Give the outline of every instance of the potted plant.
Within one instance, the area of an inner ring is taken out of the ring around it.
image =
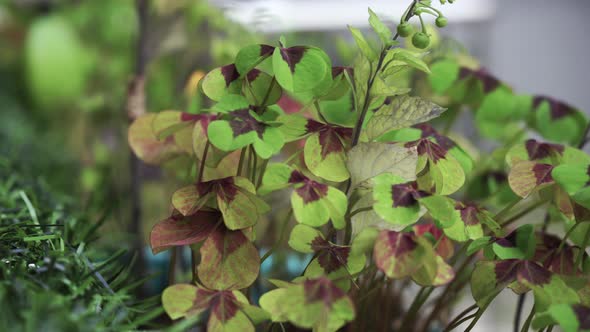
[[[145,162],[160,164],[187,157],[193,161],[194,180],[172,194],[172,214],[153,228],[149,240],[154,253],[180,246],[190,246],[193,253],[192,283],[172,284],[161,294],[164,308],[172,320],[187,316],[192,323],[208,312],[207,328],[211,331],[254,331],[256,324],[277,332],[292,327],[322,331],[391,331],[472,330],[496,295],[508,287],[519,295],[514,329],[551,331],[556,325],[567,331],[589,330],[590,304],[589,260],[585,250],[590,243],[589,210],[590,157],[583,151],[589,126],[585,116],[572,106],[549,97],[518,95],[509,86],[479,66],[471,58],[452,47],[432,47],[431,32],[424,24],[424,15],[434,15],[439,29],[448,24],[444,15],[425,0],[412,0],[394,32],[369,9],[369,22],[381,44],[376,49],[357,28],[349,27],[360,53],[352,67],[334,67],[325,51],[317,47],[288,45],[282,37],[277,46],[263,44],[247,46],[239,51],[233,63],[212,70],[199,82],[199,88],[211,101],[211,106],[195,113],[168,111],[140,116],[129,128],[129,142],[135,154]],[[260,275],[260,266],[285,245],[311,258],[298,277],[282,280]],[[462,111],[471,110],[480,136],[497,141],[494,151],[479,150],[450,131]],[[456,315],[448,315],[460,292],[470,287],[474,303]],[[304,105],[296,112],[287,112],[278,105],[286,94],[297,99]],[[520,320],[525,295],[534,295],[534,305],[526,320]],[[565,228],[565,234],[546,231],[549,223]],[[261,257],[256,245],[270,242],[270,248]],[[544,218],[531,220],[526,218],[532,211],[542,211]],[[267,289],[258,299],[253,288],[262,283]],[[398,38],[407,38],[408,48],[401,47]]]

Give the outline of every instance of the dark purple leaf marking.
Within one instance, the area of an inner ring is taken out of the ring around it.
[[[231,65],[222,66],[221,69],[221,73],[224,78],[226,86],[227,88],[233,82],[239,78],[239,74],[234,64],[229,64]]]
[[[519,280],[525,280],[530,283],[536,285],[541,285],[549,283],[551,278],[551,272],[538,264],[534,262],[526,260],[528,261],[523,261],[519,264],[518,271],[517,275]]]
[[[300,172],[296,170],[292,172],[288,182],[294,184],[303,184],[303,185],[295,189],[296,193],[301,197],[305,204],[307,204],[318,200],[326,196],[328,191],[328,186],[313,180],[307,177]]]
[[[321,301],[328,307],[331,307],[333,303],[340,299],[345,297],[345,293],[338,287],[333,284],[331,280],[326,277],[321,277],[317,279],[309,279],[303,282],[305,297],[305,303],[311,303]]]
[[[344,151],[344,140],[350,138],[352,135],[352,128],[346,128],[338,126],[326,124],[309,119],[306,125],[306,129],[308,133],[319,133],[319,142],[322,148],[321,153],[322,160],[326,158],[329,153],[338,153]]]
[[[579,324],[579,328],[583,330],[588,329],[590,329],[590,307],[588,307],[578,304],[573,304],[572,308],[578,320]]]
[[[234,294],[230,291],[214,291],[202,288],[198,288],[196,292],[196,298],[191,309],[192,310],[203,310],[210,309],[212,314],[220,321],[224,323],[235,316],[239,308],[239,303]]]
[[[352,79],[353,75],[353,73],[354,71],[352,67],[339,66],[335,66],[333,67],[332,68],[332,78],[334,79],[338,76],[342,74],[346,71]]]
[[[537,181],[536,182],[537,186],[545,183],[549,183],[553,182],[553,179],[551,173],[554,167],[553,165],[545,164],[535,164],[532,168],[532,170],[534,174]]]
[[[492,171],[487,174],[488,178],[494,179],[497,183],[503,183],[507,182],[508,178],[506,173],[502,171]]]
[[[564,146],[559,144],[544,143],[533,139],[530,139],[525,142],[525,147],[527,151],[530,160],[536,160],[545,158],[550,157],[552,153],[557,154],[562,154],[564,150]]]
[[[215,231],[210,234],[209,238],[211,238],[217,250],[223,257],[227,257],[237,250],[249,241],[248,239],[241,230],[231,230],[226,227],[222,222],[216,229]]]
[[[473,70],[465,67],[460,68],[459,79],[464,79],[470,77],[472,77],[482,82],[483,88],[484,93],[488,93],[496,89],[501,84],[499,80],[495,77],[491,75],[488,71],[483,68],[477,70]]]
[[[197,191],[201,197],[212,192],[214,192],[225,201],[229,202],[233,200],[238,191],[238,187],[235,185],[233,177],[225,177],[227,178],[217,179],[196,184]]]
[[[480,224],[479,218],[479,214],[481,211],[479,207],[475,204],[467,203],[463,204],[458,202],[455,207],[455,210],[460,210],[460,216],[464,223],[469,226],[476,225]]]
[[[518,235],[519,230],[518,229],[511,232],[506,236],[505,237],[496,239],[495,242],[496,243],[501,246],[507,248],[513,248],[518,247],[517,241]]]
[[[248,82],[252,82],[260,75],[261,71],[257,69],[253,69],[249,71],[246,76]]]
[[[389,231],[387,234],[387,239],[389,243],[390,253],[395,257],[399,257],[405,253],[413,251],[418,245],[414,238],[414,234],[410,233],[406,233],[393,231]]]
[[[280,51],[281,56],[284,61],[287,62],[291,72],[294,73],[295,71],[295,66],[300,62],[304,55],[308,47],[304,46],[296,46],[288,48],[281,48]]]
[[[203,241],[215,230],[221,219],[221,213],[218,211],[199,211],[194,214],[189,216],[185,216],[175,211],[172,216],[156,224],[150,234],[150,243],[154,252],[159,252],[166,249],[171,246],[176,246],[189,245]]]
[[[515,259],[510,259],[508,260],[504,260],[496,262],[494,270],[496,278],[497,284],[509,283],[515,280],[517,276],[517,268],[519,265],[520,261]]]
[[[542,96],[535,96],[533,99],[533,107],[536,111],[540,105],[545,101],[549,102],[550,112],[550,117],[554,120],[571,115],[575,113],[574,107],[563,102],[557,100],[550,97]]]
[[[275,48],[272,46],[264,44],[261,44],[260,47],[260,56],[263,57],[267,57],[271,55],[274,51]]]
[[[229,124],[232,129],[234,137],[251,132],[251,131],[255,131],[261,140],[264,132],[266,128],[266,124],[258,121],[251,115],[249,109],[242,109],[231,112],[230,116],[233,118],[229,122]]]
[[[439,160],[444,158],[447,152],[444,148],[427,138],[421,138],[421,139],[414,141],[406,143],[404,146],[409,148],[414,146],[417,148],[417,152],[419,156],[426,155],[428,159],[435,163]]]
[[[311,243],[311,247],[314,251],[317,257],[319,263],[326,273],[330,273],[342,267],[346,266],[348,258],[350,251],[350,247],[340,246],[335,245],[326,240],[318,235]]]
[[[418,190],[418,186],[415,181],[406,183],[392,185],[392,199],[394,208],[399,207],[408,207],[413,206],[418,204],[418,199],[428,196],[428,193]]]
[[[412,127],[422,131],[421,137],[424,138],[430,137],[434,138],[437,144],[447,151],[456,146],[456,143],[447,137],[439,133],[430,125],[426,123],[420,123],[422,124],[417,124]]]

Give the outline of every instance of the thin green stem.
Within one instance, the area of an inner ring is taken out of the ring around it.
[[[238,164],[237,169],[236,175],[239,176],[241,175],[244,161],[245,157],[245,152],[246,154],[247,147],[243,148],[242,149],[240,155]]]
[[[263,159],[258,176],[256,183],[256,189],[257,189],[261,186],[263,177],[270,159]]]
[[[477,313],[474,313],[463,318],[456,322],[452,325],[450,325],[442,332],[447,332],[451,331],[465,322],[477,316]]]
[[[460,325],[465,321],[475,316],[475,314],[467,316],[471,311],[478,308],[477,304],[473,304],[464,310],[459,314],[450,322],[449,322],[447,326],[443,332],[451,331],[451,330]]]
[[[420,290],[414,299],[405,315],[401,325],[400,331],[408,331],[413,330],[409,327],[413,326],[411,324],[415,323],[414,319],[418,311],[426,301],[433,291],[435,287],[429,287],[423,286]]]
[[[519,295],[517,305],[514,321],[514,326],[513,328],[514,332],[518,332],[520,326],[520,322],[522,313],[522,311],[526,297],[526,293],[524,293]]]
[[[580,250],[577,252],[575,260],[574,267],[575,268],[580,265],[584,256],[587,247],[590,241],[590,227],[587,228]]]
[[[533,306],[525,322],[522,327],[521,332],[527,332],[529,331],[532,320],[536,312],[536,309],[534,305]]]
[[[207,140],[201,159],[197,181],[197,183],[200,183],[202,181],[204,173],[206,161],[210,144],[209,140]]]
[[[487,306],[483,308],[478,309],[478,310],[475,315],[469,326],[465,329],[465,332],[470,332],[475,326],[479,320],[482,316]]]
[[[374,71],[373,75],[371,75],[367,83],[367,88],[365,97],[361,111],[355,126],[353,130],[353,135],[351,145],[352,148],[357,145],[359,141],[363,123],[369,108],[371,96],[370,92],[374,82],[377,76],[380,72],[382,68],[383,62],[387,53],[392,47],[385,47],[381,52],[377,65]],[[407,22],[414,15],[413,10],[420,0],[414,0],[408,8],[407,12],[405,13],[403,21]],[[399,34],[396,33],[392,40],[396,40],[399,38]]]
[[[261,265],[267,258],[271,256],[274,251],[280,246],[283,241],[286,234],[287,226],[288,225],[293,213],[293,209],[291,207],[288,212],[286,217],[281,226],[281,229],[279,233],[279,237],[278,241],[276,241],[272,248],[267,251],[263,256],[260,261]]]

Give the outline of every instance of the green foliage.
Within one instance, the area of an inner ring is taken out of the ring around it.
[[[564,324],[564,317],[579,319],[565,328],[584,327],[579,312],[587,313],[590,263],[585,250],[590,245],[590,231],[581,236],[575,229],[590,220],[589,156],[579,149],[585,144],[588,122],[574,107],[547,97],[518,95],[511,88],[452,47],[440,47],[438,38],[423,22],[422,15],[435,15],[438,27],[446,26],[447,20],[431,1],[413,1],[401,18],[396,34],[371,10],[368,21],[377,36],[373,40],[354,27],[349,27],[359,53],[353,67],[334,67],[326,53],[315,46],[287,45],[283,36],[277,46],[258,44],[241,49],[230,63],[209,72],[198,85],[211,102],[211,107],[194,114],[171,110],[138,118],[129,129],[129,142],[138,157],[150,163],[165,164],[182,157],[191,159],[195,180],[172,194],[173,213],[154,227],[149,238],[154,252],[190,245],[194,251],[193,284],[170,285],[161,297],[169,317],[196,319],[209,310],[208,330],[254,330],[256,324],[265,324],[268,330],[287,324],[316,331],[335,331],[347,325],[358,330],[380,330],[364,316],[377,296],[404,298],[406,281],[422,287],[410,306],[399,304],[399,317],[387,320],[389,326],[399,326],[398,331],[427,330],[465,285],[470,285],[477,313],[472,315],[471,330],[495,296],[508,287],[518,294],[533,293],[535,324]],[[259,264],[271,259],[287,237],[290,249],[313,256],[297,278],[269,281],[277,288],[263,293],[257,306],[243,295],[266,277]],[[499,142],[495,151],[479,151],[451,129],[461,110],[472,110],[479,136]],[[530,212],[544,210],[547,222],[562,223],[569,231],[563,238],[550,234],[543,223],[526,222],[515,229],[512,225]],[[274,242],[270,233],[259,233],[261,221],[284,208],[276,201],[288,201],[279,239]],[[399,47],[396,38],[410,35],[409,21],[418,15],[422,28],[411,36],[413,45],[420,49],[431,48],[427,55]],[[416,320],[431,293],[437,296],[430,319]],[[279,107],[288,98],[301,102],[300,110]],[[255,246],[271,242],[273,247],[261,259]],[[542,140],[526,139],[530,130],[542,135]],[[437,130],[435,121],[440,115],[446,123]],[[575,239],[577,246],[569,245],[568,238]],[[559,132],[549,129],[554,122]],[[457,321],[470,313],[466,310]]]
[[[3,262],[0,268],[0,328],[4,331],[75,331],[88,330],[105,331],[137,329],[162,313],[153,300],[141,302],[134,298],[133,291],[145,280],[133,280],[131,267],[134,263],[123,257],[125,250],[114,253],[109,257],[96,248],[93,242],[97,239],[97,231],[102,221],[93,221],[83,214],[72,212],[73,207],[49,189],[42,181],[32,181],[29,173],[22,173],[4,163],[0,167],[0,254]]]

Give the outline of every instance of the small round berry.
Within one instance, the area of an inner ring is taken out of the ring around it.
[[[438,16],[435,22],[435,23],[437,27],[442,28],[446,26],[447,26],[448,22],[447,18],[443,16]]]
[[[422,32],[418,32],[413,35],[412,39],[412,43],[416,48],[420,49],[424,49],[428,47],[430,43],[430,38],[426,33]]]
[[[410,36],[412,34],[413,30],[412,26],[409,23],[405,22],[397,26],[397,32],[400,36],[405,38],[406,37]]]

